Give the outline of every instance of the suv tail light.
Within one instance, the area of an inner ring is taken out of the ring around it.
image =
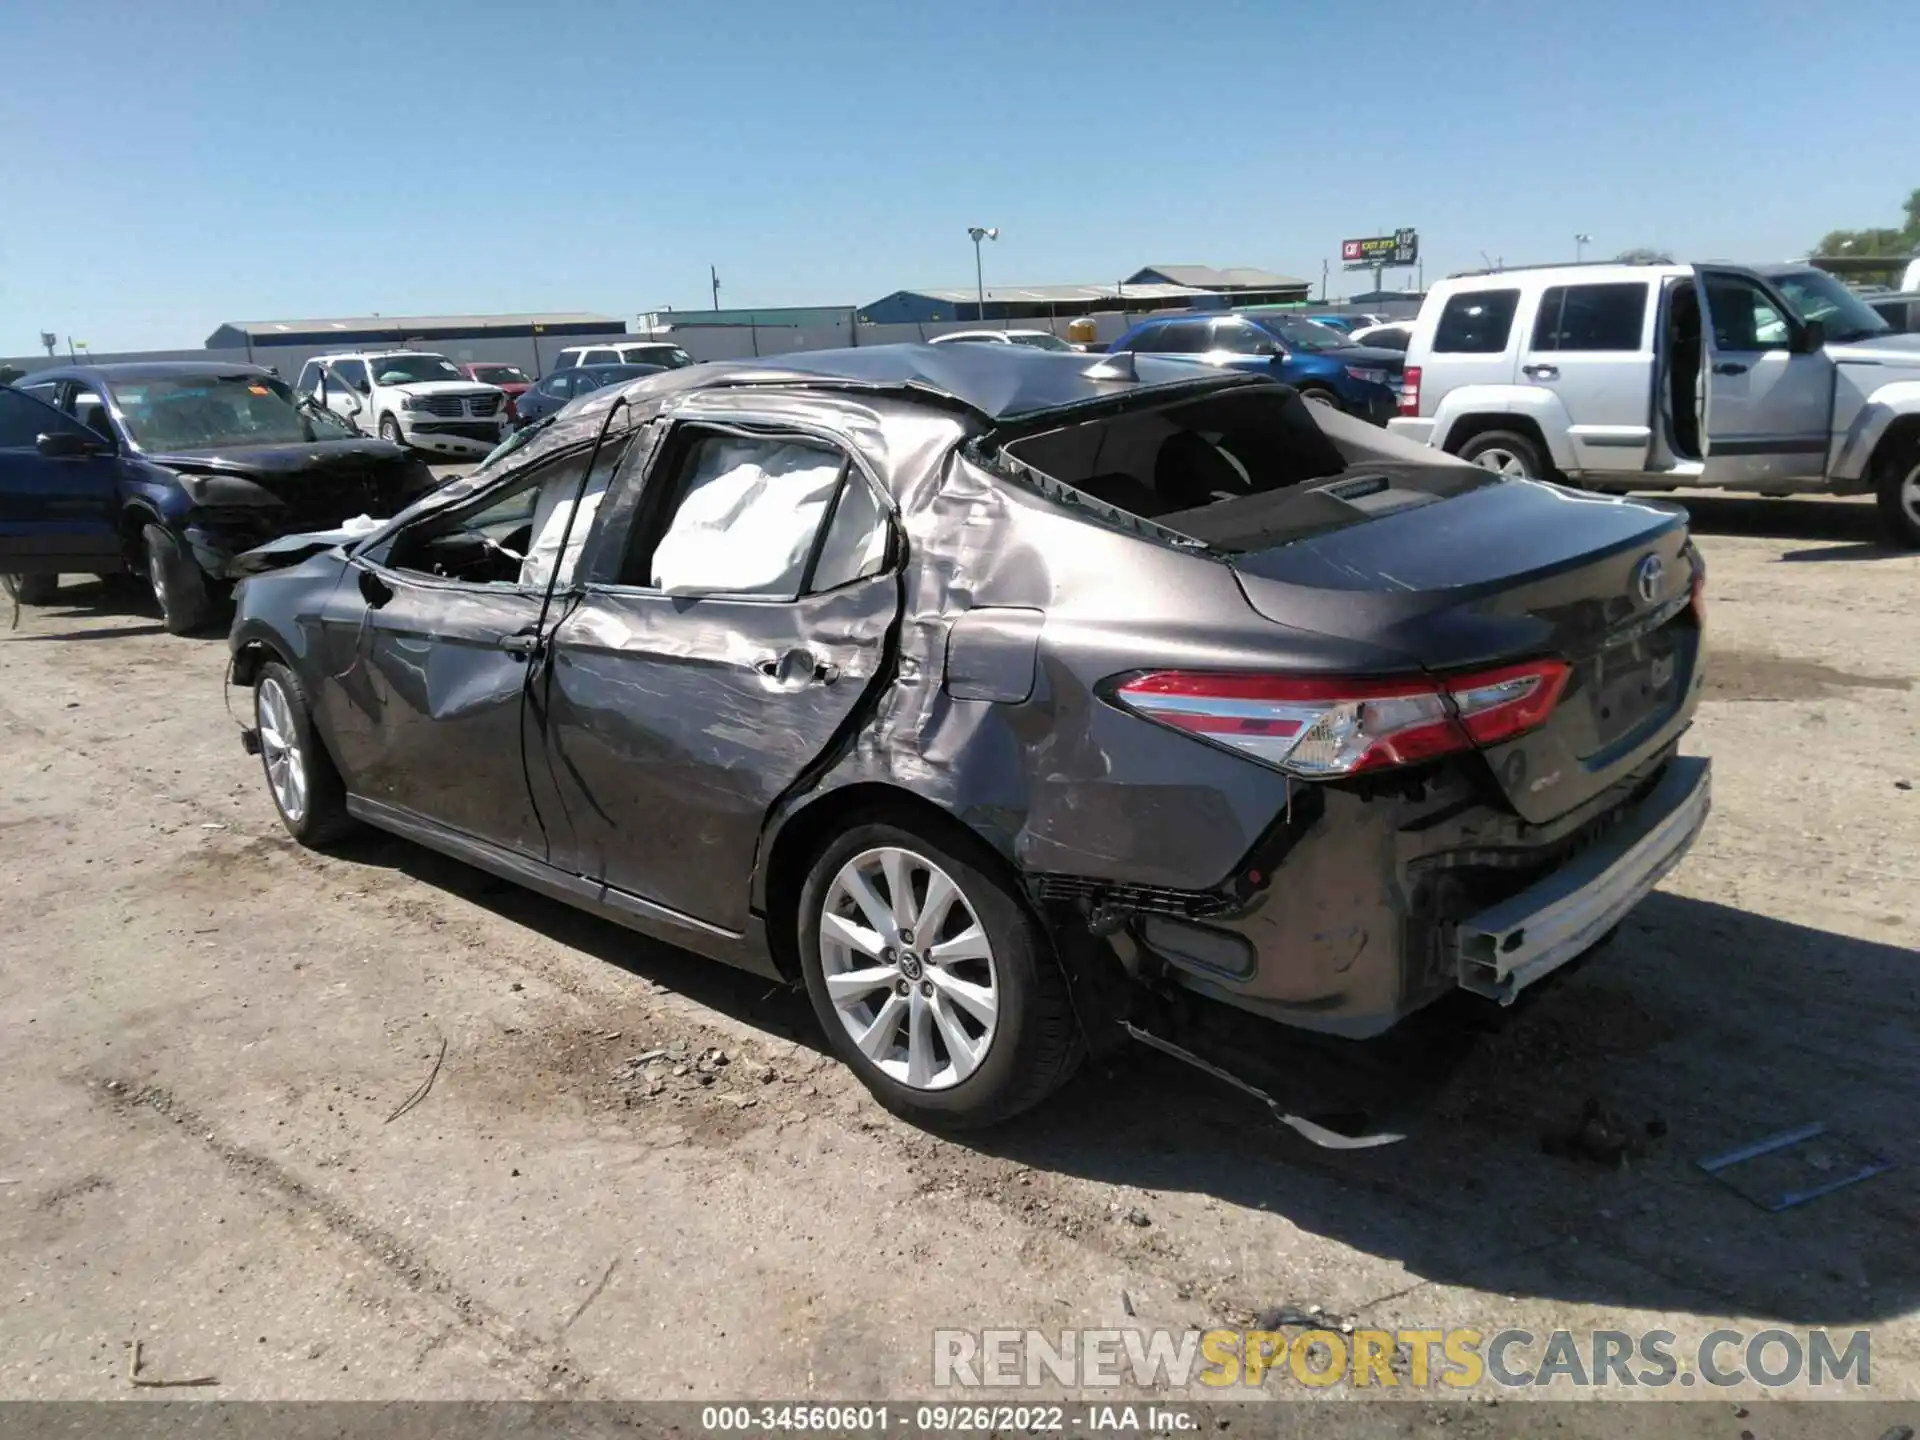
[[[1114,699],[1136,714],[1304,778],[1334,777],[1406,765],[1511,739],[1545,722],[1557,703],[1571,671],[1560,661],[1542,660],[1439,679],[1322,679],[1240,673],[1164,671],[1137,675],[1115,688]]]
[[[1692,566],[1692,576],[1690,606],[1698,626],[1703,630],[1706,623],[1706,581],[1707,575],[1704,557],[1690,544],[1689,549]]]
[[[1420,366],[1408,365],[1404,367],[1399,402],[1399,413],[1404,416],[1418,416],[1420,412],[1420,398],[1422,371]]]

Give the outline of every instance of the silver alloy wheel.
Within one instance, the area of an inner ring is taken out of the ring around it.
[[[1909,525],[1920,531],[1920,462],[1915,462],[1902,481],[1898,493],[1898,503]]]
[[[1301,398],[1310,403],[1333,409],[1340,409],[1338,400],[1328,392],[1316,389],[1308,389],[1301,392]]]
[[[1503,447],[1492,447],[1479,452],[1472,461],[1475,465],[1504,475],[1525,478],[1532,478],[1522,457]]]
[[[288,822],[298,825],[305,816],[308,800],[308,781],[305,763],[294,724],[292,704],[278,680],[268,678],[261,681],[256,692],[256,713],[261,749],[269,784],[277,804]]]
[[[856,854],[842,866],[825,893],[819,930],[823,977],[833,1008],[856,1045],[887,1077],[917,1090],[943,1090],[962,1082],[980,1066],[995,1039],[1000,996],[993,950],[976,912],[952,877],[927,857],[891,845]]]

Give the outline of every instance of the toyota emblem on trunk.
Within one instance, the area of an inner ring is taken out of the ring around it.
[[[1658,597],[1664,572],[1664,565],[1658,554],[1649,554],[1641,560],[1634,570],[1634,585],[1643,604],[1652,605]]]

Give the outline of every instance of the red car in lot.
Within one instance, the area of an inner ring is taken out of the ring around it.
[[[492,362],[473,362],[458,365],[459,372],[468,379],[498,387],[508,396],[508,417],[510,421],[518,421],[517,403],[519,398],[535,383],[521,368],[511,364]]]

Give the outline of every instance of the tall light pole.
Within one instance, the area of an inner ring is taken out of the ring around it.
[[[1584,247],[1592,241],[1592,235],[1585,233],[1577,233],[1574,237],[1576,244],[1576,263],[1583,262]]]
[[[998,240],[998,227],[985,227],[973,226],[968,228],[968,233],[975,246],[976,258],[977,320],[984,324],[984,291],[981,252],[981,244],[983,240]]]

